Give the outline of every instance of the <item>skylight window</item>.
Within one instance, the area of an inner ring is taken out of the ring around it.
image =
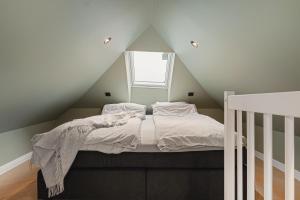
[[[171,80],[171,73],[173,65],[173,61],[174,53],[154,52],[133,51],[131,52],[127,52],[127,54],[129,63],[126,63],[131,67],[129,67],[131,79],[131,86],[144,87],[156,87],[167,88],[170,80]]]

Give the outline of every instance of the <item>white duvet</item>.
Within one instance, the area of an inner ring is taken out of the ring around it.
[[[207,116],[195,113],[182,116],[164,116],[158,115],[154,116],[155,130],[156,128],[156,135],[158,139],[158,148],[162,151],[168,152],[201,147],[224,147],[224,125],[211,118]]]
[[[114,154],[131,151],[135,150],[140,142],[140,129],[142,121],[141,118],[130,118],[125,125],[121,126],[117,126],[106,128],[96,129],[91,132],[87,137],[84,143],[79,150],[97,151],[109,154]]]

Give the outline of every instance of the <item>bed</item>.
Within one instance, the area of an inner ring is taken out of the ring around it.
[[[100,152],[104,146],[90,144],[83,146],[77,155],[69,171],[64,180],[64,192],[51,199],[92,199],[115,200],[119,199],[126,200],[197,200],[201,199],[206,200],[224,200],[224,154],[223,147],[214,147],[200,146],[169,152],[162,152],[158,147],[157,133],[152,115],[147,115],[140,127],[140,142],[135,150],[125,151],[120,154],[109,153],[109,154]],[[47,190],[42,173],[39,171],[37,184],[38,192],[38,199],[49,199]]]

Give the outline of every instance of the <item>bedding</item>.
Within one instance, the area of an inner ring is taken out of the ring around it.
[[[154,104],[152,105],[170,105],[183,104],[189,104],[185,102],[157,102]]]
[[[80,151],[96,151],[109,154],[118,154],[124,152],[137,152],[141,153],[145,152],[152,153],[154,152],[159,153],[163,152],[157,147],[158,139],[156,135],[154,122],[152,115],[146,115],[145,119],[141,123],[137,123],[137,119],[135,118],[129,120],[126,125],[114,127],[109,129],[98,129],[94,130],[88,135],[85,143],[81,146]],[[136,146],[133,149],[130,145],[130,143],[121,147],[116,144],[105,144],[105,142],[101,140],[99,142],[98,139],[101,138],[106,137],[106,135],[114,134],[118,134],[119,132],[125,134],[135,136],[131,138],[136,140],[135,141]],[[200,146],[197,146],[188,148],[188,147],[176,150],[169,151],[173,152],[199,151],[223,150],[223,147]]]
[[[142,115],[145,116],[146,112],[146,106],[144,105],[132,103],[120,103],[116,104],[108,104],[104,105],[102,112],[102,114],[110,114],[122,112],[134,112]]]
[[[134,151],[140,143],[140,130],[142,122],[140,118],[132,118],[127,121],[127,123],[122,126],[116,126],[108,128],[98,129],[93,130],[87,137],[83,144],[80,148],[80,150],[89,151],[97,151],[109,154],[117,154],[123,152]]]
[[[57,127],[50,131],[45,133],[36,135],[32,138],[33,148],[33,154],[32,163],[40,167],[42,171],[49,194],[49,198],[63,192],[64,188],[64,183],[63,185],[64,178],[72,164],[76,156],[78,151],[90,133],[96,129],[104,129],[108,130],[112,128],[126,124],[131,118],[137,118],[140,122],[143,115],[131,112],[121,112],[123,113],[100,115],[82,119],[74,120]],[[133,137],[137,135],[128,134],[121,132],[118,134],[116,131],[115,134],[108,134],[103,137],[98,137],[94,140],[98,142],[102,142],[106,144],[118,144],[118,146],[123,147],[131,146],[131,148],[137,147],[136,146],[138,139]]]
[[[158,143],[157,145],[160,150],[164,152],[175,151],[182,151],[194,149],[198,149],[202,147],[217,148],[223,148],[224,144],[224,126],[220,123],[213,119],[207,116],[196,113],[188,114],[182,116],[179,114],[178,116],[174,115],[167,116],[163,115],[155,115],[154,118]]]
[[[172,151],[186,151],[194,149],[198,149],[203,147],[216,148],[222,148],[224,144],[224,126],[220,123],[213,119],[207,116],[199,114],[198,115],[196,107],[194,104],[182,103],[163,103],[151,105],[153,109],[154,121],[156,130],[156,134],[158,141],[157,145],[160,150],[165,152]]]
[[[155,152],[157,153],[162,152],[158,147],[158,139],[156,135],[154,122],[153,117],[152,115],[146,115],[146,120],[142,121],[141,128],[140,136],[141,138],[140,144],[138,144],[136,149],[131,152]],[[172,150],[172,152],[178,152],[197,151],[206,151],[219,150],[223,150],[223,146],[221,147],[200,146],[195,146],[197,147],[185,148],[176,150]]]
[[[174,102],[176,103],[164,103],[156,104],[152,105],[153,111],[153,115],[170,116],[184,116],[190,114],[197,113],[197,110],[195,105],[193,104],[182,103],[178,103]]]

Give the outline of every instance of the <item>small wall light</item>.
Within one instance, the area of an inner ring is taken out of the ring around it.
[[[192,41],[190,42],[191,44],[194,48],[198,48],[199,44],[197,41]]]
[[[104,40],[104,44],[106,45],[110,43],[112,39],[113,38],[109,37]]]

